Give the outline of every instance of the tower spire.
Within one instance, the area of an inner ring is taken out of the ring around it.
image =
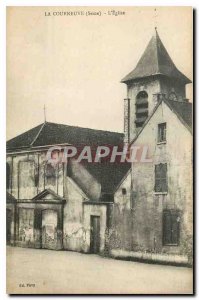
[[[158,19],[156,18],[158,18],[157,9],[156,7],[154,10],[154,19],[155,31],[157,32],[158,23]]]

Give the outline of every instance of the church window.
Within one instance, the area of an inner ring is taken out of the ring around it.
[[[45,186],[50,186],[48,185],[55,186],[56,184],[56,168],[52,165],[48,163],[47,165],[46,163],[45,172],[45,177],[46,181],[45,182]]]
[[[136,98],[136,118],[135,123],[137,128],[142,127],[144,123],[148,117],[148,94],[144,91],[140,91],[142,92],[139,92]]]

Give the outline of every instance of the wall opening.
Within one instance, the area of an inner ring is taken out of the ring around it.
[[[140,91],[136,97],[136,104],[135,102],[136,108],[136,116],[135,123],[137,128],[138,128],[142,127],[144,123],[148,117],[148,95],[146,91]]]

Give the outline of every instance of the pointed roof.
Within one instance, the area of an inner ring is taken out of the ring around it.
[[[157,75],[161,75],[176,79],[181,81],[185,84],[192,82],[183,74],[178,70],[170,57],[159,36],[156,27],[155,29],[155,33],[152,37],[147,46],[143,54],[137,64],[134,70],[124,77],[121,82],[126,83],[134,80],[140,78]]]

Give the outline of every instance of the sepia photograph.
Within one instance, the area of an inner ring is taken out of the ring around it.
[[[189,6],[45,6],[7,6],[6,11],[6,245],[6,293],[13,295],[59,294],[72,295],[194,295],[193,268],[194,264],[193,247],[193,57],[193,8]]]

